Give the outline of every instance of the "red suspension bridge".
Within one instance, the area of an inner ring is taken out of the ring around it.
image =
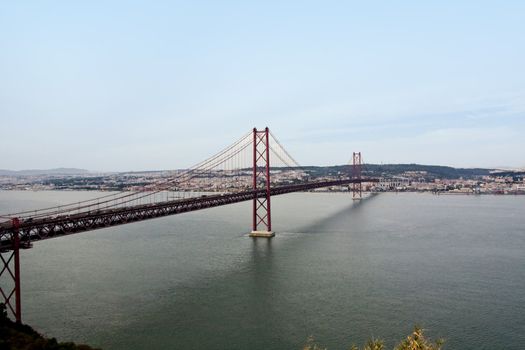
[[[69,204],[28,211],[0,215],[0,292],[4,303],[17,321],[21,323],[20,250],[30,248],[35,241],[161,217],[251,200],[253,204],[251,237],[273,237],[271,214],[271,196],[334,186],[351,186],[353,199],[361,199],[363,182],[375,182],[379,180],[362,177],[362,162],[361,153],[353,153],[351,174],[336,180],[311,180],[307,172],[294,160],[269,129],[259,130],[255,129],[222,151],[186,170],[176,171],[168,178],[126,191],[110,193],[97,198]]]

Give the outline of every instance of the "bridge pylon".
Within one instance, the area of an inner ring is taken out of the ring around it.
[[[361,180],[362,178],[362,161],[361,152],[353,152],[352,163],[352,179]],[[362,184],[360,181],[352,184],[352,200],[358,200],[362,199]]]
[[[7,311],[13,313],[16,323],[21,323],[21,297],[20,274],[20,237],[19,230],[20,222],[18,218],[12,218],[12,225],[13,228],[11,232],[12,250],[4,251],[0,251],[0,293]]]
[[[263,130],[253,129],[253,189],[255,192],[255,196],[253,200],[253,219],[251,237],[264,237],[269,238],[275,235],[271,227],[271,209],[270,172],[270,156],[269,133],[269,128],[267,127]]]

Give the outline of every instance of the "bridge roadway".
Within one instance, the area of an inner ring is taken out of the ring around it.
[[[185,199],[180,199],[158,203],[121,207],[106,210],[88,211],[70,215],[53,216],[36,219],[26,219],[20,222],[19,230],[20,248],[30,248],[32,242],[77,233],[135,222],[182,213],[188,212],[251,200],[266,196],[266,189],[260,189],[227,194],[212,195]],[[377,182],[377,179],[349,179],[308,183],[304,184],[274,187],[270,189],[271,196],[295,192],[312,190],[318,188],[366,182]],[[0,252],[6,252],[14,249],[14,244],[10,236],[14,229],[11,220],[0,224]]]

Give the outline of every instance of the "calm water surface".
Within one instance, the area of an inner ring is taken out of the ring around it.
[[[246,236],[251,222],[250,203],[242,203],[34,243],[34,248],[22,252],[22,289],[24,320],[48,336],[99,346],[106,350],[157,349],[300,349],[309,335],[314,335],[318,342],[332,350],[345,349],[372,336],[385,338],[389,348],[409,333],[414,324],[422,324],[432,338],[445,337],[449,349],[525,349],[525,196],[436,196],[425,194],[383,194],[358,202],[343,194],[299,193],[276,197],[272,201],[275,238],[254,240]],[[0,192],[0,212],[39,207],[96,197],[98,192]]]

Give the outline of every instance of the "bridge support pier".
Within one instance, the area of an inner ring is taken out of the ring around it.
[[[271,231],[253,231],[248,235],[251,237],[255,237],[255,238],[259,237],[264,238],[271,238],[275,236],[275,232]]]
[[[11,235],[11,239],[13,243],[13,250],[5,252],[0,252],[0,293],[3,299],[3,302],[6,307],[7,311],[12,313],[17,323],[21,323],[21,297],[20,274],[20,244],[19,227],[20,223],[18,218],[12,219],[13,229]]]
[[[253,189],[256,193],[253,203],[253,219],[251,237],[262,237],[269,238],[275,235],[271,228],[271,203],[270,199],[271,195],[270,188],[270,159],[269,130],[267,126],[264,130],[259,131],[254,127],[253,132]]]

